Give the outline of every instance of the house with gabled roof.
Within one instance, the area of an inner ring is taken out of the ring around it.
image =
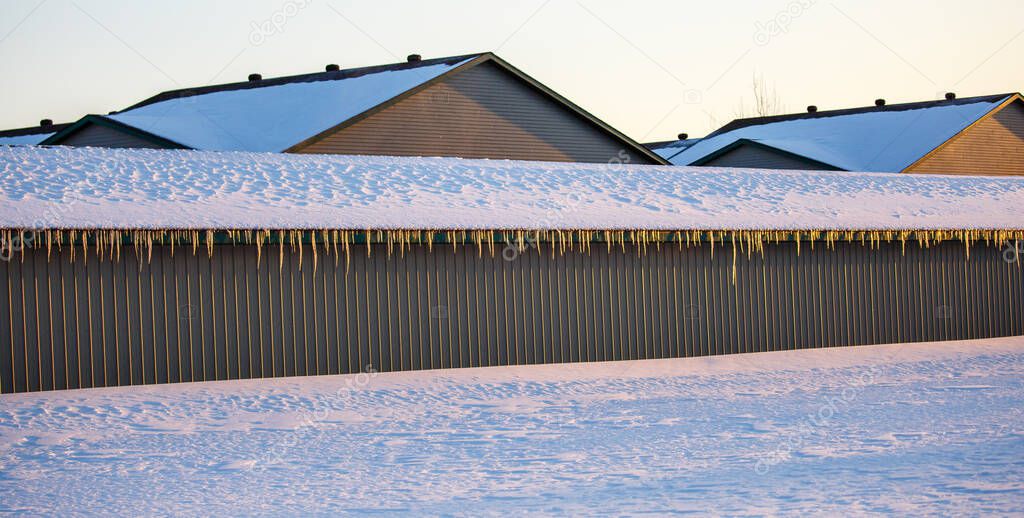
[[[442,156],[575,162],[661,164],[666,163],[657,155],[490,52],[428,60],[412,55],[403,63],[344,70],[329,64],[324,72],[268,79],[253,73],[246,82],[168,91],[109,115],[89,115],[41,142],[47,145],[187,149],[202,150],[408,156]]]
[[[960,98],[948,93],[945,100],[888,105],[881,99],[872,107],[826,111],[811,106],[806,113],[742,119],[735,120],[702,139],[685,139],[648,145],[654,152],[676,165],[910,173],[968,174],[975,175],[1024,175],[1024,98],[1018,93]]]

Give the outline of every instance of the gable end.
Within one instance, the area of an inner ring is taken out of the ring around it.
[[[77,147],[133,148],[170,149],[188,149],[187,147],[172,141],[122,123],[97,115],[88,115],[61,131],[44,140],[40,145],[59,145]]]
[[[558,100],[538,90],[493,60],[485,60],[476,65],[452,72],[438,81],[363,118],[290,150],[301,153],[390,155],[401,156],[454,156],[458,157],[595,163],[624,162],[640,164],[658,163],[634,146],[611,134]]]
[[[1002,175],[1024,175],[1024,99],[1018,97],[981,119],[916,163],[907,168],[904,172],[923,174]]]
[[[840,169],[825,163],[746,139],[741,139],[691,164],[695,166],[796,170],[819,170],[832,171]]]

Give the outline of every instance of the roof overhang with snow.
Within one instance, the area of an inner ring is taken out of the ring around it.
[[[0,147],[0,229],[507,229],[546,230],[595,229],[618,230],[1015,230],[1024,229],[1024,178],[1007,178],[755,170],[421,158],[78,148]]]

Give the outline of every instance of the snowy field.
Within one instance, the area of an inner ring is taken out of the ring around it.
[[[518,510],[538,514],[660,514],[683,510],[726,514],[837,513],[1013,514],[1024,508],[1024,338],[985,341],[812,350],[698,359],[483,369],[175,385],[0,396],[0,513],[54,514],[79,513],[221,515],[366,513],[486,515]]]

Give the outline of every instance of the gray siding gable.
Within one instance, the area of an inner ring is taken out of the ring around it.
[[[301,153],[353,154],[412,156],[432,156],[602,163],[652,163],[651,159],[642,155],[559,102],[542,93],[493,62],[486,62],[456,73],[361,120],[296,149]]]

